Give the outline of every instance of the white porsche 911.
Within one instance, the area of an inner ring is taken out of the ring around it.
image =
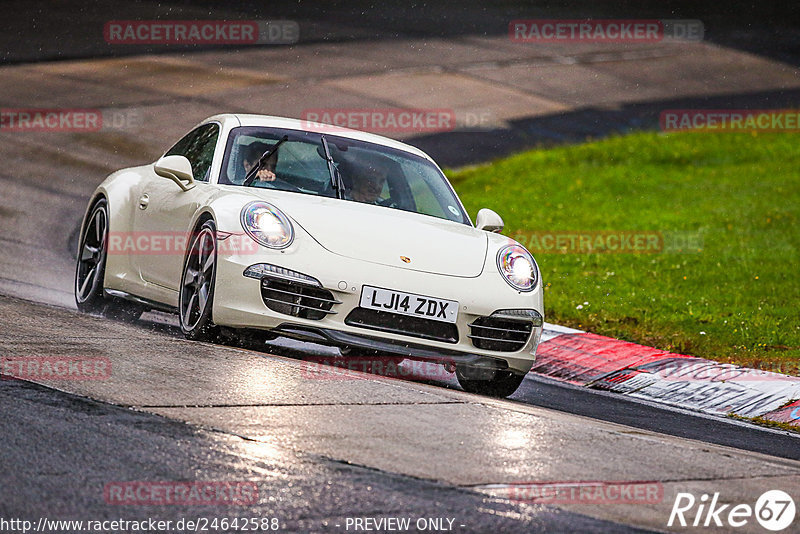
[[[148,308],[177,312],[184,335],[192,339],[215,339],[221,327],[230,332],[261,333],[265,339],[282,336],[340,347],[343,355],[362,353],[439,362],[454,366],[459,383],[468,391],[506,397],[515,391],[533,363],[543,324],[542,287],[537,263],[523,246],[499,234],[503,220],[489,209],[479,211],[475,227],[438,165],[419,149],[377,135],[278,117],[224,114],[207,119],[180,140],[155,163],[114,172],[94,191],[81,227],[75,282],[76,303],[80,311],[137,316]]]

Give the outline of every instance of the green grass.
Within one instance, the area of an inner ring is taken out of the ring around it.
[[[612,231],[682,233],[701,237],[702,247],[653,253],[536,253],[545,286],[545,314],[548,321],[686,354],[798,375],[800,356],[800,139],[799,134],[689,133],[676,134],[640,133],[580,145],[530,151],[488,164],[447,172],[470,213],[487,206],[501,214],[507,224],[504,234],[524,241],[531,232]]]

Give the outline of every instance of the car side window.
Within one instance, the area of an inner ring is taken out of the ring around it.
[[[165,155],[181,155],[187,158],[190,162],[195,180],[207,182],[209,179],[210,170],[219,133],[219,125],[215,123],[209,123],[201,126],[192,131],[174,145]]]

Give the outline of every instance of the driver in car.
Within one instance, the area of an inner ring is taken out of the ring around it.
[[[379,205],[386,205],[387,199],[382,199],[381,195],[390,172],[390,166],[388,162],[379,160],[374,160],[366,164],[353,164],[347,165],[347,170],[342,177],[346,182],[345,196],[351,200],[363,203]]]
[[[271,146],[263,143],[253,143],[242,149],[245,151],[242,159],[242,163],[244,170],[244,177],[256,165],[259,159]],[[264,166],[259,170],[253,183],[256,187],[260,183],[273,182],[277,177],[275,171],[277,165],[278,153],[274,152],[266,162]]]

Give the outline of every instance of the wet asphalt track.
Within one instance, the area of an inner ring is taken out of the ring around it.
[[[526,506],[488,497],[470,490],[436,482],[384,472],[317,455],[299,453],[288,457],[272,458],[261,453],[259,444],[221,433],[71,395],[26,382],[9,380],[0,383],[3,416],[0,420],[0,435],[4,436],[1,483],[3,488],[2,518],[21,518],[37,523],[40,517],[64,520],[144,520],[151,518],[170,520],[209,518],[278,518],[282,532],[344,532],[347,518],[370,517],[451,518],[456,532],[519,531],[641,532],[641,530],[586,517],[549,506]],[[110,505],[105,502],[103,490],[107,483],[136,480],[181,481],[198,479],[216,481],[251,481],[257,485],[260,502],[249,506],[130,506]]]
[[[774,487],[795,491],[800,481],[800,462],[647,430],[603,421],[620,417],[666,421],[655,430],[679,433],[701,428],[745,441],[774,441],[775,435],[734,425],[719,427],[711,421],[635,405],[610,396],[528,381],[512,400],[488,399],[448,388],[453,383],[425,384],[358,373],[330,378],[311,371],[287,342],[266,351],[185,341],[167,327],[140,322],[134,325],[79,314],[70,310],[2,297],[0,303],[1,350],[5,356],[78,356],[108,359],[112,372],[105,380],[37,380],[47,387],[14,380],[0,380],[3,399],[2,435],[6,437],[0,481],[4,489],[3,516],[66,518],[79,519],[155,517],[173,520],[187,515],[225,517],[239,512],[280,517],[287,530],[337,532],[348,516],[444,516],[456,518],[462,532],[517,529],[540,531],[628,531],[630,527],[661,530],[677,491],[725,491],[728,499],[743,501]],[[124,506],[107,504],[102,498],[105,484],[128,481],[249,480],[259,486],[259,504],[243,507]],[[649,504],[561,504],[557,507],[511,501],[481,494],[487,484],[561,480],[653,481],[663,486],[663,501]],[[576,415],[553,409],[592,404],[599,413]],[[796,437],[776,444],[791,448]]]

